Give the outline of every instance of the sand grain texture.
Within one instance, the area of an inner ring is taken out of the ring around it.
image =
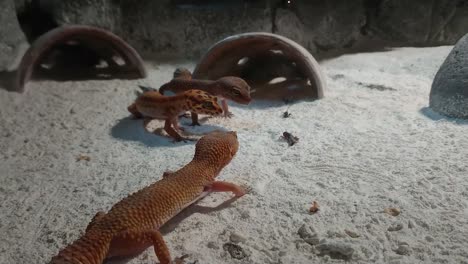
[[[427,108],[431,82],[438,68],[452,47],[406,48],[383,52],[349,55],[322,62],[329,86],[322,101],[295,103],[289,110],[293,115],[286,119],[281,117],[287,106],[280,103],[258,102],[247,107],[235,105],[231,108],[235,115],[233,119],[208,119],[209,126],[192,130],[198,132],[219,128],[238,130],[240,149],[232,163],[223,170],[221,178],[237,183],[246,183],[252,187],[252,193],[218,210],[207,210],[199,206],[213,207],[230,198],[229,194],[213,194],[182,214],[179,223],[168,224],[164,235],[174,257],[190,253],[189,261],[204,263],[370,263],[468,263],[468,164],[466,160],[468,152],[467,122],[442,118]],[[160,178],[164,171],[177,169],[192,159],[194,144],[173,144],[167,139],[145,133],[140,122],[129,119],[125,108],[133,100],[137,84],[159,85],[169,79],[175,66],[183,66],[193,69],[194,63],[160,64],[148,63],[150,78],[136,81],[31,82],[25,95],[0,90],[0,263],[45,263],[65,245],[77,238],[97,211],[106,210],[118,200]],[[128,263],[157,263],[152,248]],[[234,259],[223,247],[227,242],[241,246],[243,259]],[[301,139],[291,148],[279,138],[285,129]],[[313,200],[319,202],[320,210],[313,215],[308,212]],[[401,214],[393,216],[384,212],[385,208],[398,208]],[[90,160],[76,160],[81,155],[89,156]],[[382,87],[393,89],[372,89]]]

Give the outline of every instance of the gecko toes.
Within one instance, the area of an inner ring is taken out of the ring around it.
[[[224,117],[229,118],[231,118],[235,115],[231,112],[228,112],[224,114]]]

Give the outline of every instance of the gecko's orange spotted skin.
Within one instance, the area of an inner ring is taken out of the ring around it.
[[[197,143],[195,149],[195,154],[191,162],[179,170],[165,175],[162,180],[156,182],[125,198],[113,206],[108,213],[101,212],[97,213],[88,226],[84,235],[79,239],[59,252],[57,256],[53,257],[50,264],[100,264],[107,258],[132,256],[141,252],[150,246],[154,246],[155,252],[161,264],[169,264],[172,260],[171,256],[161,234],[158,230],[161,226],[187,206],[198,200],[209,192],[217,191],[232,192],[238,197],[245,195],[245,190],[241,187],[228,182],[214,180],[223,168],[230,162],[237,152],[239,146],[236,132],[213,132],[201,138]]]
[[[196,113],[213,115],[217,115],[222,113],[222,109],[217,102],[217,97],[214,96],[204,91],[200,90],[189,90],[183,93],[187,98],[187,107],[191,111]]]
[[[145,118],[144,126],[146,127],[149,122],[153,119],[166,120],[164,128],[167,133],[177,141],[185,140],[178,132],[180,128],[178,121],[178,116],[186,111],[190,111],[201,114],[216,115],[222,114],[223,110],[217,102],[217,97],[210,94],[204,91],[198,90],[189,90],[174,96],[166,96],[162,95],[157,91],[150,91],[142,93],[136,100],[136,101],[127,108],[134,116]]]

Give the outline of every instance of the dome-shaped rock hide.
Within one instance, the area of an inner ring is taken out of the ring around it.
[[[468,119],[468,33],[458,41],[441,66],[434,79],[431,89],[429,103],[430,107],[435,111],[448,117]]]
[[[42,74],[48,76],[58,76],[62,80],[86,78],[121,78],[125,79],[144,78],[147,74],[140,56],[133,48],[118,36],[107,30],[91,26],[81,25],[66,25],[51,30],[34,41],[24,55],[18,68],[16,75],[15,91],[23,92],[26,84],[32,76],[34,71],[38,71]],[[98,67],[101,59],[108,65],[104,67]]]
[[[195,68],[192,78],[214,80],[226,76],[237,76],[243,78],[252,87],[251,96],[255,99],[288,100],[308,99],[312,100],[322,98],[326,86],[325,79],[319,65],[312,55],[304,47],[285,37],[275,34],[260,32],[254,32],[235,35],[224,39],[212,46],[202,58]]]

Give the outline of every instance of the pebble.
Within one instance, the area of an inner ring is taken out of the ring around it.
[[[245,242],[246,240],[243,236],[236,233],[231,233],[230,237],[230,241],[233,243],[238,243]]]
[[[398,216],[401,212],[401,210],[397,208],[386,208],[385,207],[384,212],[392,216]]]
[[[415,225],[413,221],[411,220],[409,220],[408,223],[408,228],[412,229],[413,227],[414,229]]]
[[[395,231],[399,231],[403,229],[403,224],[399,223],[395,223],[393,224],[389,227],[388,228],[387,230],[391,232]]]
[[[237,259],[243,259],[247,256],[243,248],[238,245],[231,243],[226,243],[223,245],[223,249],[226,251],[228,251],[232,258]]]
[[[315,245],[319,244],[319,240],[318,235],[314,228],[305,224],[304,224],[299,228],[298,232],[299,236],[307,243],[311,245]]]
[[[215,242],[211,241],[209,243],[208,241],[207,247],[211,249],[219,249],[219,247]]]
[[[434,238],[430,236],[426,236],[425,239],[426,241],[430,242],[434,242]]]
[[[359,238],[360,236],[359,234],[351,230],[345,229],[344,231],[346,234],[352,238]]]
[[[394,250],[395,253],[399,255],[410,255],[411,251],[409,245],[408,245],[405,243],[401,244],[400,244],[397,249]]]

